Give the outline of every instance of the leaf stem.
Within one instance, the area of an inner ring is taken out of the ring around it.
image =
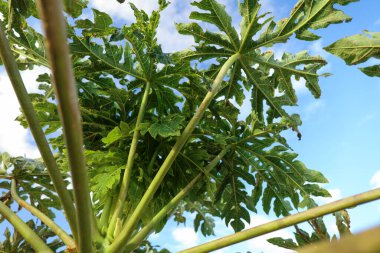
[[[26,224],[14,213],[13,213],[11,209],[1,201],[0,202],[0,212],[4,217],[6,219],[12,224],[17,231],[25,240],[36,252],[43,253],[54,253],[37,234]]]
[[[56,162],[45,136],[39,121],[36,115],[31,101],[22,79],[16,62],[12,53],[4,32],[0,25],[0,54],[18,100],[29,126],[34,139],[42,157],[59,198],[65,213],[66,218],[70,226],[70,227],[75,239],[77,232],[75,210],[71,196],[68,190]]]
[[[243,231],[227,236],[221,238],[186,250],[180,251],[180,253],[200,253],[213,251],[250,239],[282,229],[315,218],[341,210],[352,207],[379,199],[380,199],[380,188],[369,191],[349,197],[321,206],[310,209],[309,210],[280,219]]]
[[[16,184],[16,180],[12,178],[11,189],[11,194],[13,199],[21,206],[30,212],[35,216],[38,218],[56,234],[65,244],[70,250],[76,248],[76,246],[75,242],[72,237],[71,237],[60,227],[52,220],[46,215],[36,208],[32,206],[22,199],[21,199],[17,193]]]
[[[235,61],[240,58],[240,54],[238,53],[231,56],[223,65],[213,83],[212,89],[208,92],[194,115],[178,139],[168,155],[139,203],[126,224],[122,232],[117,236],[112,244],[106,251],[108,253],[119,252],[125,245],[133,231],[134,227],[139,221],[146,207],[147,207],[171,166],[185,144],[214,97],[219,91],[223,80],[228,71]]]
[[[92,239],[92,231],[93,225],[92,208],[89,191],[89,184],[83,148],[84,146],[80,112],[77,91],[67,41],[65,20],[63,14],[62,2],[59,0],[39,0],[38,3],[39,10],[44,26],[46,37],[46,43],[49,54],[49,61],[51,66],[55,91],[58,101],[58,106],[68,153],[69,162],[71,171],[77,215],[78,233],[78,248],[80,253],[89,253],[93,252]]]
[[[114,198],[112,195],[108,197],[103,208],[103,211],[100,217],[99,225],[101,233],[106,232],[106,227],[108,223],[109,217],[111,211],[112,205]]]
[[[204,172],[199,173],[195,178],[191,181],[173,198],[171,200],[166,206],[161,209],[159,213],[157,213],[149,223],[145,226],[130,240],[125,249],[126,252],[132,251],[134,249],[151,233],[155,226],[171,212],[178,204],[193,188],[204,176],[217,166],[220,161],[229,150],[229,146],[228,146],[220,152],[204,169]]]
[[[150,82],[147,82],[138,114],[136,122],[133,136],[128,156],[127,164],[125,170],[116,204],[116,206],[111,219],[107,232],[107,239],[110,240],[112,239],[115,227],[118,218],[119,218],[122,211],[127,194],[133,167],[138,141],[140,134],[140,125],[143,119],[146,109],[148,103],[148,99],[150,91]]]

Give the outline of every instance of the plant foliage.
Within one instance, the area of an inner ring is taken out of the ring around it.
[[[313,31],[338,23],[347,22],[352,19],[338,9],[340,5],[346,5],[357,0],[336,0],[298,1],[287,18],[276,21],[269,13],[261,14],[261,5],[258,0],[239,1],[238,6],[241,17],[240,29],[233,26],[231,17],[222,4],[215,0],[201,0],[190,3],[197,9],[189,15],[193,22],[177,24],[179,34],[193,37],[195,42],[193,48],[169,54],[163,51],[157,39],[160,16],[169,3],[164,0],[159,0],[159,9],[149,14],[129,2],[135,17],[135,22],[121,26],[106,13],[96,9],[88,10],[86,1],[65,1],[68,37],[83,124],[84,144],[95,218],[99,221],[99,230],[102,237],[106,237],[107,225],[113,215],[109,213],[115,205],[121,185],[133,139],[138,138],[127,198],[117,225],[107,243],[97,246],[100,250],[113,240],[133,212],[175,143],[196,111],[201,107],[203,98],[214,92],[213,81],[223,69],[223,65],[232,57],[238,55],[216,91],[212,101],[176,158],[134,231],[138,231],[151,222],[158,212],[199,173],[204,173],[203,179],[153,229],[159,233],[174,212],[176,222],[185,223],[185,212],[195,213],[194,228],[206,235],[214,235],[214,218],[220,218],[237,232],[243,230],[260,203],[265,213],[274,212],[276,216],[287,216],[299,209],[315,207],[314,196],[330,197],[330,193],[319,185],[329,181],[320,173],[308,168],[300,161],[281,135],[284,131],[293,130],[301,137],[298,129],[302,122],[298,115],[289,113],[289,106],[298,106],[293,80],[304,79],[308,89],[316,99],[322,94],[318,82],[321,76],[320,71],[327,63],[322,57],[311,55],[306,51],[279,54],[270,50],[274,45],[287,42],[293,35],[300,40],[312,41],[320,38]],[[0,10],[4,18],[1,24],[6,32],[20,70],[31,69],[35,66],[49,66],[43,36],[33,28],[28,18],[39,18],[33,1],[8,1],[0,0]],[[17,179],[20,195],[53,219],[51,208],[61,209],[42,162],[21,157],[11,158],[4,153],[2,158],[3,174]],[[48,73],[38,76],[40,93],[30,95],[39,120],[53,148],[57,150],[56,157],[63,174],[68,175],[67,153],[58,116],[57,102]],[[297,242],[275,238],[271,242],[282,247],[293,248],[328,235],[326,231],[317,234],[321,227],[325,228],[321,219],[315,219],[312,228],[316,231],[310,235],[300,229],[296,229]],[[326,49],[340,56],[350,64],[361,62],[372,56],[379,58],[378,50],[372,46],[371,53],[363,57],[364,51],[349,51],[360,56],[349,55],[342,50],[342,46],[352,43],[344,39]],[[378,33],[369,33],[348,40],[361,42],[353,47],[378,43]],[[204,169],[222,150],[228,150],[212,171],[206,173]],[[240,115],[241,105],[248,99],[251,103],[251,113],[247,116]],[[335,214],[343,232],[349,226],[346,215]],[[149,97],[144,109],[142,122],[138,122],[145,90]],[[140,249],[149,252],[159,252],[144,240]],[[11,185],[3,179],[0,185],[7,191]],[[21,114],[17,119],[27,128],[25,117]],[[206,23],[210,30],[204,29]],[[88,18],[91,11],[93,18]]]

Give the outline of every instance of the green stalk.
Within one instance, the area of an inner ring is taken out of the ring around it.
[[[89,184],[83,148],[84,146],[80,112],[79,107],[77,91],[67,41],[65,20],[63,14],[62,2],[59,0],[39,0],[38,3],[39,10],[44,26],[46,37],[46,43],[49,54],[49,61],[51,66],[55,91],[58,101],[58,106],[64,134],[72,177],[77,216],[78,232],[78,248],[80,253],[89,253],[93,252],[92,241],[92,226],[93,228],[92,208],[89,191]]]
[[[29,126],[31,132],[45,164],[61,203],[67,220],[69,224],[74,237],[76,237],[77,232],[75,210],[71,196],[62,177],[61,173],[47,141],[38,119],[33,108],[33,106],[22,79],[16,62],[12,53],[4,32],[0,25],[0,54],[18,100]]]
[[[104,239],[101,233],[98,219],[97,218],[93,212],[92,215],[92,237],[93,241],[99,243],[103,243],[104,241]]]
[[[180,253],[200,253],[213,251],[250,239],[282,229],[303,222],[344,209],[352,207],[369,202],[380,199],[380,188],[369,191],[349,197],[321,206],[310,209],[309,210],[280,219],[243,231],[227,236],[221,238],[186,250],[180,251]]]
[[[147,207],[168,171],[179,153],[205,112],[215,95],[219,92],[223,79],[234,62],[240,58],[240,54],[234,54],[225,62],[213,83],[212,89],[208,92],[194,115],[178,139],[168,155],[139,203],[126,224],[122,232],[117,236],[112,244],[106,251],[107,253],[115,252],[119,252],[125,245],[133,231],[134,227],[139,221],[146,207]]]
[[[114,200],[113,196],[109,196],[111,197],[108,197],[105,204],[103,208],[103,211],[100,217],[99,225],[101,233],[103,233],[103,230],[104,232],[108,223],[110,213],[112,206],[113,198]]]
[[[147,169],[147,171],[152,171],[155,163],[157,159],[157,157],[161,147],[161,142],[156,148],[156,149],[152,156],[148,166]]]
[[[133,250],[152,232],[156,225],[170,213],[178,204],[193,188],[204,176],[217,166],[219,162],[224,156],[230,147],[226,147],[204,168],[204,172],[199,173],[191,182],[187,184],[185,188],[184,188],[164,207],[160,211],[160,212],[155,215],[152,220],[137,233],[128,243],[125,249],[126,252],[129,252]]]
[[[19,197],[17,193],[16,184],[16,180],[12,178],[11,189],[11,193],[12,197],[19,205],[23,207],[31,213],[38,218],[56,234],[64,243],[67,247],[69,249],[75,249],[76,247],[75,241],[60,227],[52,220],[46,215],[40,211],[36,208],[30,205],[25,201]]]
[[[146,107],[148,103],[148,98],[150,91],[150,82],[147,82],[146,85],[141,104],[136,122],[134,133],[132,140],[131,146],[129,151],[127,163],[120,189],[116,204],[116,206],[111,219],[107,232],[107,239],[110,240],[112,239],[116,223],[118,218],[120,217],[127,194],[134,162],[134,159],[136,152],[138,141],[140,135],[140,131],[139,129],[145,113]]]
[[[26,224],[14,213],[13,214],[12,210],[1,201],[0,202],[0,212],[4,217],[6,219],[12,224],[17,231],[34,250],[39,253],[54,253],[37,234]]]

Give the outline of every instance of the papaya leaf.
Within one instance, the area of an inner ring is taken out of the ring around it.
[[[371,58],[380,59],[380,32],[371,32],[365,31],[361,34],[354,35],[343,38],[324,48],[327,51],[341,58],[349,65],[354,65],[359,64],[365,62]],[[375,65],[367,67],[359,68],[363,73],[369,76],[380,76],[380,65]]]
[[[89,19],[81,20],[77,20],[76,23],[76,27],[82,29],[82,35],[87,36],[91,36],[100,37],[107,36],[114,33],[115,28],[109,26],[113,24],[113,22],[110,16],[107,14],[103,12],[99,11],[95,9],[92,9],[94,17],[94,22],[90,21]]]
[[[320,38],[320,37],[311,32],[310,29],[315,30],[325,28],[330,25],[351,21],[351,17],[347,16],[344,12],[335,8],[335,5],[346,5],[350,3],[358,1],[358,0],[323,0],[319,1],[298,1],[297,3],[291,12],[289,17],[281,20],[277,22],[271,21],[264,32],[262,32],[258,40],[253,43],[251,50],[264,46],[268,47],[276,43],[286,42],[290,37],[291,35],[295,33],[297,38],[303,40],[315,40]]]
[[[152,124],[149,129],[149,133],[151,134],[153,138],[157,138],[158,135],[165,138],[167,137],[174,136],[179,136],[180,134],[180,130],[182,129],[182,125],[184,121],[184,117],[178,114],[172,114],[160,120],[161,121]]]
[[[374,65],[372,66],[360,68],[359,69],[365,74],[372,77],[380,77],[380,65]]]
[[[234,49],[238,49],[240,44],[239,36],[235,29],[232,25],[232,19],[225,10],[226,7],[214,0],[202,0],[198,2],[193,2],[192,5],[197,7],[202,10],[207,12],[197,12],[195,11],[190,14],[190,18],[202,21],[207,22],[216,26],[220,31],[224,32],[227,37],[232,45],[233,45]]]

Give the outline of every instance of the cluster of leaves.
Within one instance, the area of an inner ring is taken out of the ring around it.
[[[3,234],[5,238],[0,244],[0,252],[15,253],[25,253],[34,252],[33,248],[27,243],[24,239],[16,230],[12,233],[7,227]],[[50,241],[47,244],[53,251],[58,253],[63,252],[64,248],[63,247],[64,245],[56,236],[50,229],[43,224],[39,225],[32,220],[25,222],[29,227],[45,241]]]
[[[159,9],[150,15],[130,4],[135,16],[135,22],[121,27],[114,25],[111,16],[93,8],[93,19],[82,19],[80,15],[86,6],[85,1],[66,2],[69,14],[68,35],[81,109],[87,163],[91,180],[90,185],[97,214],[106,206],[107,199],[115,202],[134,131],[140,131],[131,184],[128,193],[128,203],[124,209],[123,220],[125,220],[138,203],[184,127],[200,104],[223,65],[231,56],[239,54],[239,58],[232,66],[219,91],[185,146],[181,151],[142,219],[141,226],[147,223],[181,189],[185,186],[224,148],[231,147],[222,160],[184,200],[174,213],[177,222],[185,222],[183,212],[196,212],[194,227],[205,235],[214,234],[213,217],[220,217],[236,231],[241,231],[250,220],[249,211],[257,212],[257,204],[261,201],[264,212],[269,213],[272,209],[277,216],[285,216],[298,209],[315,206],[312,196],[328,197],[329,193],[318,185],[328,181],[322,174],[306,167],[292,151],[280,133],[286,130],[298,131],[301,121],[298,115],[290,115],[285,108],[298,105],[292,80],[304,79],[309,90],[317,98],[322,94],[318,84],[319,70],[327,63],[322,57],[309,55],[305,50],[296,54],[285,53],[280,56],[267,49],[276,44],[285,42],[294,34],[298,39],[310,41],[320,38],[310,30],[316,30],[333,24],[350,21],[350,17],[336,9],[336,5],[345,5],[357,0],[337,0],[299,1],[288,18],[276,21],[267,14],[260,14],[261,6],[257,0],[238,1],[242,20],[239,34],[224,7],[215,0],[202,0],[191,3],[200,10],[191,13],[190,18],[202,22],[176,25],[179,33],[193,36],[196,43],[194,48],[172,54],[164,53],[157,41],[156,33],[161,13],[169,3],[159,0]],[[10,8],[7,1],[0,1],[0,10],[4,16],[7,34],[21,70],[37,65],[48,66],[43,37],[28,24],[27,18],[36,16],[34,1],[12,1]],[[64,172],[68,168],[55,99],[49,75],[44,73],[38,77],[41,93],[31,95],[35,109],[46,134],[53,134],[49,141],[58,151],[60,166]],[[41,193],[52,198],[47,207],[59,208],[55,194],[49,194],[51,187],[48,177],[35,178],[33,172],[45,170],[34,161],[18,157],[13,162],[14,174],[25,193],[39,209],[43,210],[46,199],[41,199]],[[139,128],[135,127],[144,91],[149,86],[149,97],[143,121]],[[251,101],[252,113],[244,119],[239,119],[239,108],[247,98]],[[36,188],[33,182],[45,187],[38,190],[40,198],[31,197]],[[203,30],[202,21],[212,26],[213,31]],[[156,227],[156,232],[161,230],[169,217]],[[23,126],[27,126],[24,116],[17,117]],[[204,64],[205,60],[211,60],[212,64]],[[3,187],[10,187],[7,183],[2,182]],[[27,2],[17,6],[16,2]]]
[[[44,165],[40,159],[30,159],[22,157],[10,157],[8,153],[0,153],[0,171],[1,177],[0,181],[1,195],[1,201],[9,207],[13,207],[14,200],[12,200],[10,179],[15,179],[17,183],[17,191],[19,196],[33,206],[37,208],[52,219],[55,218],[55,212],[62,209],[49,176]],[[6,228],[4,232],[4,239],[0,244],[0,251],[5,252],[33,252],[32,248],[16,230],[12,231]],[[63,252],[63,244],[49,228],[43,224],[38,224],[33,220],[29,220],[25,223],[45,241],[48,241],[48,246],[55,252]],[[22,207],[20,205],[16,211],[20,211]],[[4,222],[4,217],[1,217],[1,222]]]
[[[171,252],[166,249],[159,249],[159,246],[153,246],[149,241],[146,241],[142,242],[140,247],[139,248],[134,250],[135,253],[169,253]]]
[[[11,183],[8,179],[15,179],[18,187],[18,195],[23,199],[28,201],[28,203],[37,208],[49,217],[54,218],[55,216],[53,209],[60,210],[62,209],[58,197],[45,167],[41,160],[37,159],[35,160],[22,157],[11,157],[6,153],[0,153],[0,162],[1,166],[0,169],[3,175],[6,175],[6,179],[2,179],[0,183],[0,187],[2,190],[3,195],[7,195],[11,190]],[[13,202],[8,200],[7,204],[9,205]]]

